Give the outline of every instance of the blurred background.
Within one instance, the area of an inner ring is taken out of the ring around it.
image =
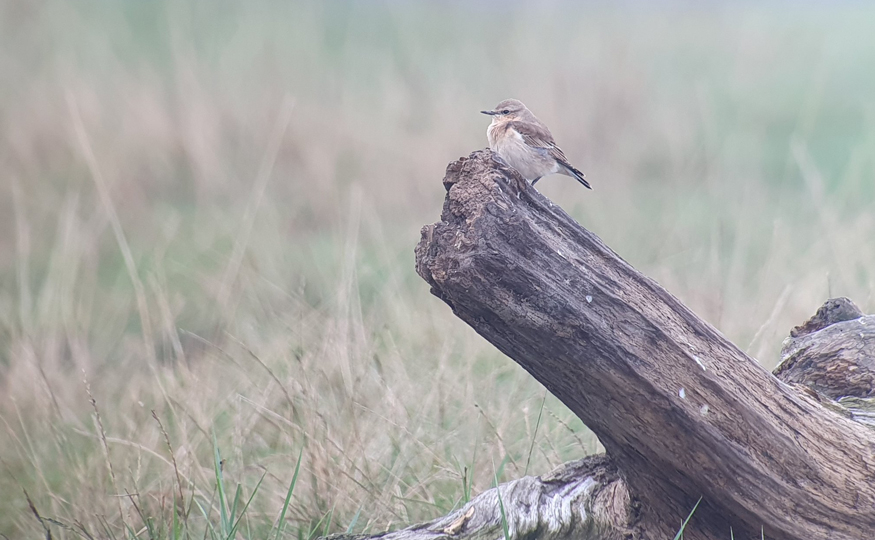
[[[875,9],[862,2],[532,2],[218,2],[6,0],[0,3],[0,534],[12,538],[41,535],[48,526],[55,537],[218,538],[232,518],[222,517],[220,494],[241,487],[238,537],[265,539],[280,517],[299,455],[302,463],[282,535],[305,540],[329,532],[376,532],[444,514],[498,481],[547,472],[560,463],[599,451],[598,441],[532,378],[451,315],[412,269],[420,226],[439,220],[446,164],[486,145],[487,118],[477,112],[509,97],[519,98],[551,128],[557,141],[595,187],[591,193],[566,176],[546,177],[537,188],[770,369],[778,362],[781,340],[830,296],[847,295],[868,312],[875,310]]]

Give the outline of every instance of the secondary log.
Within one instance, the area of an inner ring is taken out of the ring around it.
[[[633,537],[634,513],[628,491],[616,468],[606,455],[598,455],[565,464],[544,477],[525,477],[485,491],[456,511],[427,523],[418,524],[396,531],[374,535],[334,535],[330,540],[473,540],[487,538],[504,539],[504,526],[511,539],[563,540],[623,540]]]
[[[775,375],[785,382],[802,385],[816,394],[833,399],[850,396],[869,399],[875,392],[875,316],[864,316],[857,306],[846,297],[828,300],[809,321],[791,331],[791,335],[782,346],[782,362],[774,371]]]
[[[871,539],[875,526],[875,438],[868,428],[823,406],[817,399],[775,378],[651,279],[642,275],[487,150],[450,164],[444,182],[448,190],[440,223],[426,227],[416,251],[417,271],[455,314],[527,370],[578,415],[599,438],[629,491],[633,507],[640,508],[633,534],[642,538],[671,538],[700,495],[704,498],[684,538],[726,539],[731,527],[736,538],[759,537],[762,527],[768,539]]]

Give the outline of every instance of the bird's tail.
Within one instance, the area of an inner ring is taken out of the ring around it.
[[[589,189],[593,189],[589,183],[585,178],[584,174],[580,171],[568,163],[562,163],[562,165],[566,170],[566,175],[571,176],[577,180],[584,186]]]

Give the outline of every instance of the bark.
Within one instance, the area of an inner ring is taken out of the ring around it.
[[[819,401],[826,407],[868,426],[875,427],[875,316],[865,316],[847,297],[828,300],[809,321],[791,331],[790,337],[785,340],[781,351],[782,361],[773,372],[780,380],[796,386]]]
[[[611,533],[637,538],[671,538],[700,496],[704,499],[684,534],[687,539],[727,539],[732,528],[735,538],[759,538],[762,526],[767,539],[871,539],[875,527],[875,437],[870,429],[825,405],[817,398],[831,383],[829,377],[801,378],[788,384],[769,373],[652,280],[637,272],[597,238],[538,192],[487,150],[450,164],[444,182],[448,192],[440,223],[425,227],[416,254],[418,272],[461,319],[532,374],[571,409],[599,437],[631,500],[624,508],[628,519]],[[826,337],[843,325],[861,324],[853,319],[811,331],[808,336],[825,333],[821,350],[830,355]],[[785,369],[785,376],[804,371],[805,353],[798,353]],[[865,388],[858,380],[851,385],[857,393]]]
[[[839,298],[826,302],[811,319],[803,325],[794,329],[782,348],[782,362],[773,373],[784,382],[803,385],[818,394],[834,399],[846,396],[865,398],[871,397],[875,388],[875,316],[865,316],[848,298]]]
[[[335,535],[332,540],[470,540],[478,538],[503,538],[505,523],[510,539],[564,540],[621,540],[630,534],[631,503],[627,489],[616,468],[606,456],[599,455],[568,463],[544,477],[527,477],[500,485],[484,492],[456,511],[430,522],[416,525],[398,531],[373,535]],[[503,507],[505,518],[500,515]]]

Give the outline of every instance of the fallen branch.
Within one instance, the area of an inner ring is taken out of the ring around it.
[[[470,540],[478,538],[503,538],[502,507],[510,539],[535,538],[542,540],[621,540],[630,534],[631,503],[628,492],[616,469],[606,456],[601,455],[567,463],[543,477],[525,477],[487,490],[456,511],[430,522],[416,525],[397,531],[375,535],[335,535],[332,540]]]
[[[785,362],[774,377],[655,282],[642,275],[487,150],[450,164],[444,182],[448,192],[440,222],[424,228],[416,251],[417,271],[455,314],[528,371],[564,403],[598,436],[608,455],[596,459],[618,475],[591,476],[569,464],[568,470],[580,472],[565,485],[595,486],[566,501],[568,507],[611,508],[610,519],[577,522],[559,520],[574,538],[671,538],[700,496],[704,500],[683,535],[690,539],[760,538],[761,533],[778,540],[844,540],[872,538],[875,522],[875,434],[844,409],[831,405],[841,380],[859,393],[867,388],[859,377],[809,376],[813,368],[830,374],[829,359],[839,356],[835,335],[847,336],[841,325],[861,325],[845,304],[840,320],[804,325],[785,349]],[[551,499],[548,479],[525,479],[501,486],[502,500],[507,496],[512,539],[561,538],[542,525]],[[390,534],[412,540],[440,537],[498,536],[496,494],[487,491],[466,507],[433,522]],[[859,357],[852,352],[839,361],[847,375]],[[863,330],[860,350],[870,351],[871,337]]]

